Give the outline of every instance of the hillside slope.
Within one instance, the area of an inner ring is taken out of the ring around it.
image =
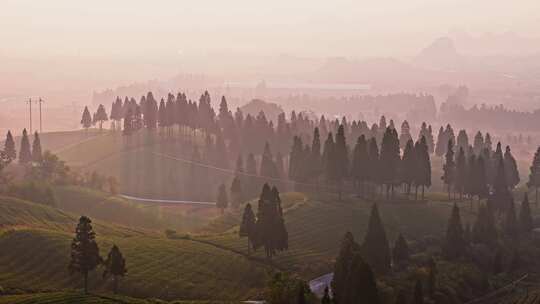
[[[219,249],[214,246],[185,239],[173,240],[167,239],[153,232],[95,221],[94,225],[101,254],[104,257],[113,244],[117,244],[127,259],[128,274],[120,283],[120,293],[136,297],[153,297],[165,299],[241,299],[253,294],[264,285],[267,267],[227,250]],[[32,291],[79,288],[83,285],[79,275],[70,276],[67,270],[69,258],[69,248],[77,220],[76,216],[45,206],[6,197],[0,197],[0,248],[10,248],[0,251],[0,286],[8,290],[12,289]],[[96,291],[109,291],[109,282],[104,282],[101,278],[101,268],[90,275],[90,289]]]

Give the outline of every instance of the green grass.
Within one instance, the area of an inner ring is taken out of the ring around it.
[[[273,260],[280,267],[296,271],[308,279],[331,271],[334,259],[338,252],[341,239],[345,232],[351,231],[360,243],[363,239],[367,226],[372,203],[353,198],[348,198],[341,202],[337,201],[334,197],[326,195],[322,197],[311,197],[295,207],[285,211],[285,220],[289,235],[289,250],[280,254]],[[410,241],[430,235],[439,237],[444,234],[451,209],[447,203],[421,203],[403,201],[392,203],[379,202],[379,210],[390,241],[393,242],[399,233],[403,233]],[[238,225],[241,220],[238,216],[236,224],[228,228],[224,232],[198,236],[200,238],[227,248],[246,251],[246,240],[238,237]],[[464,211],[462,214],[464,221],[471,221],[473,215]],[[255,255],[261,258],[263,253],[259,252]]]
[[[238,303],[236,302],[200,301],[181,301],[167,302],[149,299],[145,300],[139,299],[116,295],[105,295],[91,294],[85,295],[81,293],[69,291],[59,292],[39,293],[31,294],[11,295],[0,297],[0,304],[75,304],[73,303],[82,304],[158,304],[162,303],[175,304],[215,304]]]
[[[171,240],[152,232],[95,221],[94,224],[101,255],[104,256],[113,244],[117,244],[127,259],[128,274],[120,284],[120,293],[136,297],[152,297],[164,299],[217,299],[221,300],[242,299],[254,294],[265,284],[268,266],[250,260],[241,255],[206,244],[186,239]],[[0,251],[0,286],[7,289],[18,289],[30,291],[69,289],[82,287],[82,281],[79,275],[70,276],[67,270],[69,258],[69,248],[76,222],[76,216],[49,207],[0,196],[0,248],[10,248]],[[90,275],[90,290],[101,292],[110,290],[110,283],[101,279],[101,268]]]

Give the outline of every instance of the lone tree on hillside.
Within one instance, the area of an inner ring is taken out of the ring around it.
[[[32,157],[28,135],[26,129],[24,129],[23,132],[21,140],[20,150],[19,155],[19,163],[22,164],[27,164],[31,162],[32,158]]]
[[[125,260],[122,254],[117,246],[113,245],[108,255],[106,260],[104,262],[105,270],[103,274],[103,278],[107,278],[112,275],[113,281],[113,291],[115,295],[117,293],[118,285],[118,281],[119,277],[123,277],[127,272],[125,265]]]
[[[268,184],[264,184],[259,200],[256,227],[256,236],[254,244],[254,249],[260,247],[264,247],[266,256],[270,260],[276,253],[278,251],[288,250],[288,234],[283,217],[283,215],[279,193],[276,187],[270,188]]]
[[[84,289],[85,295],[88,291],[88,273],[96,268],[102,261],[102,259],[99,254],[99,249],[95,239],[95,232],[94,232],[89,218],[85,216],[81,216],[75,232],[75,236],[71,244],[71,259],[68,268],[71,273],[78,272],[82,274],[84,281]]]
[[[81,122],[80,122],[84,129],[86,129],[86,130],[91,127],[92,123],[92,117],[89,110],[87,106],[85,106],[84,110],[82,115]]]
[[[242,218],[242,220],[239,231],[239,237],[247,237],[247,251],[250,255],[251,248],[254,240],[256,236],[256,220],[250,202],[245,207]]]
[[[10,131],[8,131],[6,137],[6,139],[4,145],[4,152],[9,160],[12,161],[16,159],[17,155],[15,147],[15,143],[12,135]]]
[[[466,243],[464,239],[464,233],[459,210],[458,206],[455,203],[452,210],[451,216],[448,223],[446,235],[446,239],[443,247],[443,251],[446,257],[450,259],[454,259],[459,257],[463,254],[465,249]]]
[[[219,186],[218,193],[216,206],[220,209],[222,214],[224,213],[224,208],[225,210],[228,206],[228,200],[226,188],[224,184],[222,184]]]
[[[100,104],[94,116],[94,123],[99,123],[100,132],[102,129],[103,122],[108,121],[108,116],[106,112],[105,107],[101,104]]]
[[[40,163],[43,161],[41,144],[40,142],[40,138],[38,133],[37,130],[34,134],[34,138],[32,146],[32,161],[39,164]]]

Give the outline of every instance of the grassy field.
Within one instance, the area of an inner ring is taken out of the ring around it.
[[[239,299],[254,295],[265,283],[268,266],[247,259],[241,255],[209,245],[187,239],[171,240],[151,231],[132,228],[96,221],[94,225],[102,257],[114,243],[119,246],[127,260],[128,276],[120,283],[120,291],[124,294],[136,297],[152,297],[164,299],[217,299],[222,300]],[[80,276],[70,276],[67,270],[70,243],[76,223],[76,216],[48,207],[5,197],[0,197],[0,248],[10,248],[0,251],[0,286],[9,290],[14,289],[26,291],[32,291],[80,288],[82,283]],[[91,274],[90,279],[91,290],[102,292],[110,289],[109,283],[101,279],[101,268]]]
[[[85,295],[81,293],[70,291],[63,292],[56,292],[14,295],[4,296],[0,297],[0,304],[75,304],[73,303],[82,304],[166,304],[225,304],[240,303],[238,302],[206,301],[178,301],[166,302],[159,300],[147,299],[145,300],[121,296],[115,295],[101,295],[93,294]]]
[[[354,198],[348,198],[340,202],[333,196],[324,195],[319,197],[297,198],[303,202],[285,210],[285,219],[289,235],[289,250],[278,255],[273,261],[280,267],[293,270],[298,272],[308,279],[331,271],[334,259],[337,254],[342,236],[348,231],[352,232],[357,240],[361,242],[365,233],[372,203]],[[379,210],[387,231],[389,239],[392,243],[399,233],[403,233],[410,242],[430,235],[438,237],[444,234],[451,209],[451,204],[447,202],[412,202],[400,201],[390,203],[378,202]],[[238,238],[238,226],[240,219],[239,214],[235,219],[229,218],[222,227],[223,232],[197,236],[202,239],[235,250],[246,250],[246,240]],[[474,215],[467,212],[465,206],[461,214],[465,222],[472,222]],[[211,227],[214,232],[219,230],[215,221]],[[256,256],[262,256],[263,252],[258,252]]]

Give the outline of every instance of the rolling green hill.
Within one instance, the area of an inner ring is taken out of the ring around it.
[[[206,244],[186,239],[173,240],[167,239],[154,232],[95,221],[94,226],[100,248],[101,255],[104,256],[113,243],[119,246],[127,260],[128,275],[120,284],[120,293],[136,297],[152,297],[164,299],[240,299],[256,293],[265,283],[268,266],[247,259],[241,255]],[[6,197],[0,197],[0,248],[7,248],[11,250],[0,250],[0,286],[9,290],[13,289],[31,291],[81,288],[82,279],[76,275],[70,276],[67,270],[70,243],[76,223],[76,216],[45,206]],[[90,276],[91,290],[103,292],[109,289],[108,283],[101,279],[101,270],[99,269]]]

